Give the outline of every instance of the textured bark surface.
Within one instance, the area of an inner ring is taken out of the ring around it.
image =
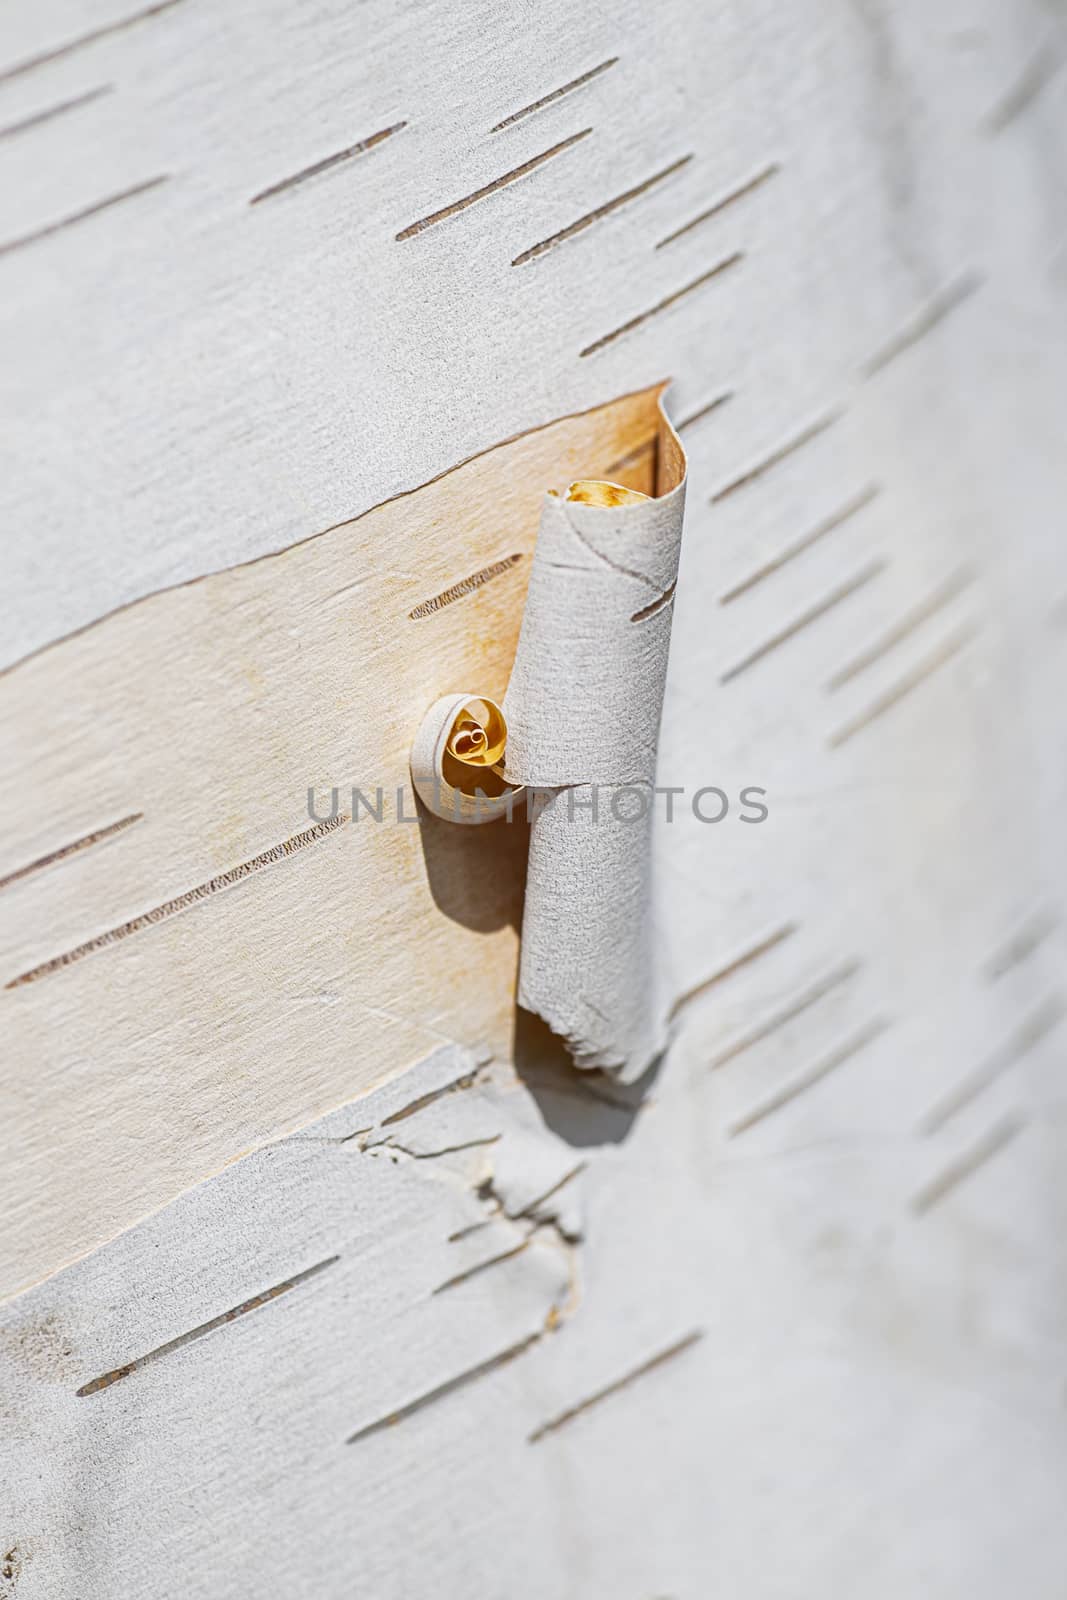
[[[395,962],[411,932],[381,895],[346,914],[377,917],[382,960],[358,996],[432,1057],[368,1096],[401,1063],[388,1042],[328,1022],[343,955],[297,969],[291,931],[330,890],[330,836],[244,888],[290,885],[248,916],[241,956],[260,1005],[204,981],[213,925],[204,906],[3,995],[6,1092],[38,1128],[4,1216],[19,1285],[33,1251],[47,1280],[0,1309],[1,1593],[26,1597],[412,1594],[766,1600],[815,1594],[1058,1599],[1062,1588],[1063,1054],[1065,467],[1065,24],[1059,4],[870,0],[600,8],[173,1],[144,11],[53,0],[10,17],[0,53],[0,301],[8,627],[4,690],[154,607],[174,643],[156,670],[183,701],[182,606],[236,567],[345,524],[354,583],[380,559],[352,519],[505,439],[668,377],[691,474],[658,772],[661,785],[723,788],[730,813],[711,825],[684,800],[656,828],[657,935],[672,977],[673,1045],[639,1096],[564,1070],[527,1028],[512,1045],[414,1009]],[[147,807],[120,782],[138,705],[163,692],[116,652],[107,684],[76,684],[77,719],[44,695],[15,758],[33,777],[4,874],[112,826],[126,827],[0,890],[9,978],[109,928],[159,903],[146,867],[108,917],[93,896],[165,821],[164,787]],[[397,705],[381,748],[401,750],[433,692],[465,688],[488,639],[519,625],[515,567],[422,619],[452,635],[448,681]],[[306,682],[336,681],[335,731],[374,663],[406,648],[380,610],[380,657],[355,650],[360,592],[308,646]],[[452,561],[437,529],[408,538],[402,515],[389,535],[416,607],[521,548],[497,528],[477,561]],[[240,821],[232,840],[193,827],[176,895],[293,835]],[[232,705],[236,635],[258,637],[265,612],[221,602],[206,670]],[[172,703],[149,730],[146,772],[193,765]],[[301,768],[320,721],[295,705],[260,738]],[[447,927],[465,956],[455,992],[492,970],[493,931]],[[116,773],[112,809],[75,805],[87,748]],[[287,1058],[281,1001],[310,1006],[309,1049]],[[743,787],[765,788],[766,821],[740,822]],[[288,1082],[294,1103],[267,1116],[258,1088]],[[165,979],[138,953],[175,938]],[[153,1081],[157,1054],[187,1065]]]

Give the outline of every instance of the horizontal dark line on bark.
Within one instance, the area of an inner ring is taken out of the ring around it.
[[[25,235],[0,244],[0,257],[13,253],[43,240],[93,217],[117,205],[154,189],[168,181],[167,175],[161,175],[99,200],[78,211]]]
[[[113,823],[88,833],[71,842],[48,853],[0,877],[0,889],[65,860],[123,831],[143,818],[143,813],[137,812],[126,816]]]
[[[489,197],[514,183],[592,134],[592,128],[586,128],[556,144],[469,194],[422,218],[398,232],[395,237],[398,242],[417,236],[429,228],[458,214],[478,202]]]
[[[912,1208],[917,1214],[924,1214],[950,1194],[957,1186],[976,1172],[1017,1137],[1025,1125],[1022,1117],[1015,1113],[1008,1113],[996,1123],[964,1152],[949,1164],[914,1195],[911,1202]]]
[[[4,987],[9,990],[31,983],[71,965],[87,956],[172,917],[232,886],[247,877],[313,844],[348,820],[345,815],[339,814],[295,835],[223,873],[31,969],[8,982]]]
[[[582,233],[599,221],[641,197],[687,165],[694,158],[689,154],[679,159],[634,187],[630,188],[590,211],[563,229],[521,252],[512,262],[512,266],[523,265],[542,256],[557,246]]]
[[[489,130],[493,134],[504,130],[531,115],[553,104],[592,81],[618,63],[619,57],[611,57],[589,70],[506,117]]]
[[[257,1310],[320,1273],[341,1259],[335,1254],[272,1287],[121,1366],[103,1374],[75,1391],[78,1397],[86,1397],[99,1392],[166,1355],[174,1352],[251,1312]]]
[[[977,630],[972,625],[961,629],[903,678],[882,694],[864,711],[839,727],[829,736],[828,743],[832,749],[843,745],[899,703],[925,682],[941,667],[953,659],[975,636]]]
[[[184,0],[161,0],[157,3],[124,18],[90,31],[54,48],[45,51],[5,69],[0,69],[0,85],[36,68],[55,61],[100,40],[126,30],[163,13],[182,3]]]
[[[840,419],[843,413],[838,409],[819,418],[712,494],[709,502],[714,505],[755,481],[821,435]]]
[[[578,354],[584,358],[596,353],[625,335],[639,328],[651,319],[672,307],[681,300],[721,275],[744,259],[743,252],[734,252],[694,280],[675,291],[653,306],[633,317],[623,324],[584,347]]]
[[[778,162],[771,162],[753,176],[734,187],[705,209],[660,240],[654,248],[661,249],[687,234],[701,224],[720,214],[735,202],[756,190],[781,170]]]
[[[691,1332],[609,1384],[542,1424],[529,1435],[529,1443],[535,1443],[569,1423],[573,1420],[690,1349],[703,1338],[703,1330],[698,1329]]]
[[[254,205],[300,185],[374,149],[407,126],[407,121],[400,121],[363,138],[355,143],[320,160],[273,184],[251,197],[249,204]]]
[[[45,124],[69,112],[87,105],[113,92],[114,85],[107,84],[96,88],[31,114],[14,123],[0,129],[0,140],[18,135]]]

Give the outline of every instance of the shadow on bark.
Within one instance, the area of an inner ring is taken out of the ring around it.
[[[450,919],[477,932],[491,932],[508,925],[521,929],[529,840],[529,825],[520,814],[511,822],[501,819],[480,825],[463,825],[435,816],[416,799],[420,835],[429,886],[437,907]]]
[[[661,1071],[662,1058],[657,1059],[636,1082],[623,1084],[604,1072],[579,1070],[574,1064],[565,1045],[539,1017],[516,1006],[512,1059],[517,1073],[536,1102],[547,1127],[574,1148],[623,1143],[628,1138],[649,1091]]]

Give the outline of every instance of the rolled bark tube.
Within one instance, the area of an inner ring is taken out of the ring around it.
[[[686,468],[684,452],[661,406],[654,498],[605,484],[574,484],[565,498],[549,492],[545,498],[515,662],[502,708],[508,727],[504,774],[510,782],[532,789],[529,865],[523,922],[518,997],[521,1005],[540,1015],[567,1044],[577,1065],[633,1079],[644,1071],[666,1043],[666,1009],[651,929],[651,836],[657,751],[682,531]]]

